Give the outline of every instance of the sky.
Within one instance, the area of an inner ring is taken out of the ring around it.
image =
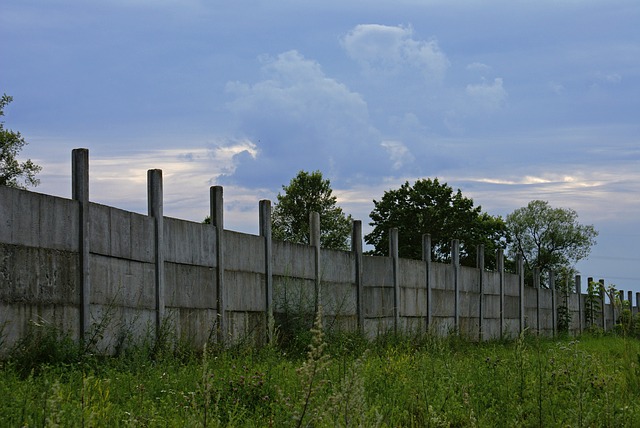
[[[469,197],[487,213],[504,217],[535,198],[578,211],[580,223],[593,225],[600,233],[588,259],[577,263],[581,276],[602,279],[624,290],[640,291],[640,4],[637,0],[470,0],[324,1],[82,0],[1,0],[0,5],[0,91],[15,98],[5,110],[5,127],[21,132],[29,143],[20,154],[43,167],[36,191],[66,197],[71,195],[71,149],[83,147],[90,150],[90,200],[146,214],[146,170],[156,168],[164,170],[164,215],[200,222],[208,213],[209,185],[224,185],[225,229],[258,234],[258,200],[275,198],[300,170],[323,172],[345,212],[363,221],[365,235],[370,229],[369,214],[385,192],[422,178],[438,178]]]

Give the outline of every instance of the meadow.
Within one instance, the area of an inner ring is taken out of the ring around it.
[[[640,427],[640,340],[628,337],[601,334],[549,339],[526,334],[512,340],[475,344],[456,337],[386,335],[370,342],[355,334],[325,333],[317,323],[308,333],[258,350],[245,346],[222,349],[212,345],[196,351],[176,343],[146,343],[122,352],[118,357],[100,357],[81,351],[71,340],[52,333],[30,336],[12,350],[9,358],[0,363],[0,426],[72,427],[76,426],[283,427],[414,427],[552,427],[556,426],[599,427]]]

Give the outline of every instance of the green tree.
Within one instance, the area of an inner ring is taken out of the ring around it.
[[[375,247],[372,253],[378,255],[388,254],[388,231],[392,228],[398,228],[399,246],[399,256],[405,258],[422,259],[422,234],[429,233],[432,237],[432,260],[443,262],[450,260],[451,239],[460,239],[460,260],[462,264],[474,266],[476,262],[477,244],[485,245],[485,265],[489,268],[495,267],[495,253],[498,248],[505,248],[506,230],[502,219],[483,212],[480,206],[475,207],[472,199],[463,196],[459,188],[455,194],[452,188],[445,183],[441,183],[436,179],[418,179],[412,187],[407,181],[399,189],[386,191],[380,201],[374,200],[374,210],[370,213],[372,231],[365,236],[365,241]]]
[[[25,189],[29,186],[37,186],[40,180],[34,177],[42,168],[35,164],[29,159],[24,162],[20,163],[16,158],[18,154],[27,143],[20,133],[4,128],[4,121],[0,121],[0,185],[20,188]],[[0,100],[0,117],[4,117],[4,108],[14,99],[10,96],[4,94]]]
[[[572,268],[576,262],[588,256],[598,234],[593,225],[582,225],[577,221],[578,215],[576,211],[566,208],[552,208],[547,201],[533,200],[525,207],[518,208],[506,217],[506,224],[512,240],[509,249],[509,255],[523,254],[526,269],[530,271],[535,267],[539,268],[542,273],[553,271],[558,272]]]
[[[309,244],[309,213],[316,212],[320,214],[321,233],[320,240],[322,248],[349,250],[352,222],[352,216],[344,214],[341,208],[336,205],[337,199],[332,193],[330,180],[323,178],[320,171],[309,173],[301,170],[290,182],[288,186],[283,185],[284,194],[278,194],[272,213],[272,235],[274,239],[304,244]]]

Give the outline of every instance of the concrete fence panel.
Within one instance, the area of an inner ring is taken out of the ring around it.
[[[423,235],[423,260],[398,259],[397,230],[391,229],[390,257],[363,256],[361,242],[355,242],[351,251],[319,249],[319,215],[312,215],[313,245],[301,245],[272,240],[270,229],[270,201],[260,201],[260,236],[224,230],[222,187],[210,187],[212,224],[202,224],[163,216],[162,170],[148,170],[149,212],[146,216],[88,201],[88,150],[78,149],[73,152],[73,200],[0,186],[0,324],[5,346],[2,353],[24,336],[31,323],[48,323],[107,352],[113,352],[131,341],[162,335],[164,328],[199,347],[210,340],[231,341],[248,340],[259,345],[270,338],[268,328],[270,313],[276,321],[301,313],[311,323],[314,311],[322,306],[327,327],[362,331],[369,336],[390,331],[432,331],[443,335],[455,330],[468,338],[485,340],[519,333],[525,326],[546,336],[557,333],[557,306],[566,304],[571,317],[570,332],[576,334],[587,328],[586,318],[593,316],[593,325],[612,329],[619,315],[607,299],[598,301],[600,308],[592,313],[585,310],[587,295],[523,286],[523,274],[505,273],[503,253],[497,252],[498,272],[484,271],[481,256],[475,269],[457,264],[459,242],[452,240],[452,264],[431,262],[430,235]],[[355,222],[352,236],[361,240],[361,222]],[[581,291],[578,275],[574,289]],[[520,258],[518,271],[524,269]]]

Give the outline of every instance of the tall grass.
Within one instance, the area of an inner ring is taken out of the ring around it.
[[[206,347],[198,352],[183,352],[174,348],[162,350],[147,344],[114,359],[77,354],[68,341],[53,332],[20,345],[8,360],[0,362],[0,426],[286,426],[425,426],[438,427],[461,426],[579,426],[634,427],[640,420],[640,341],[627,337],[609,336],[551,339],[523,335],[513,341],[500,341],[477,344],[453,337],[388,335],[370,343],[354,335],[324,334],[320,316],[309,334],[306,352],[296,353],[275,344],[258,350],[243,346],[230,349]],[[41,347],[47,350],[48,359],[35,351]]]

